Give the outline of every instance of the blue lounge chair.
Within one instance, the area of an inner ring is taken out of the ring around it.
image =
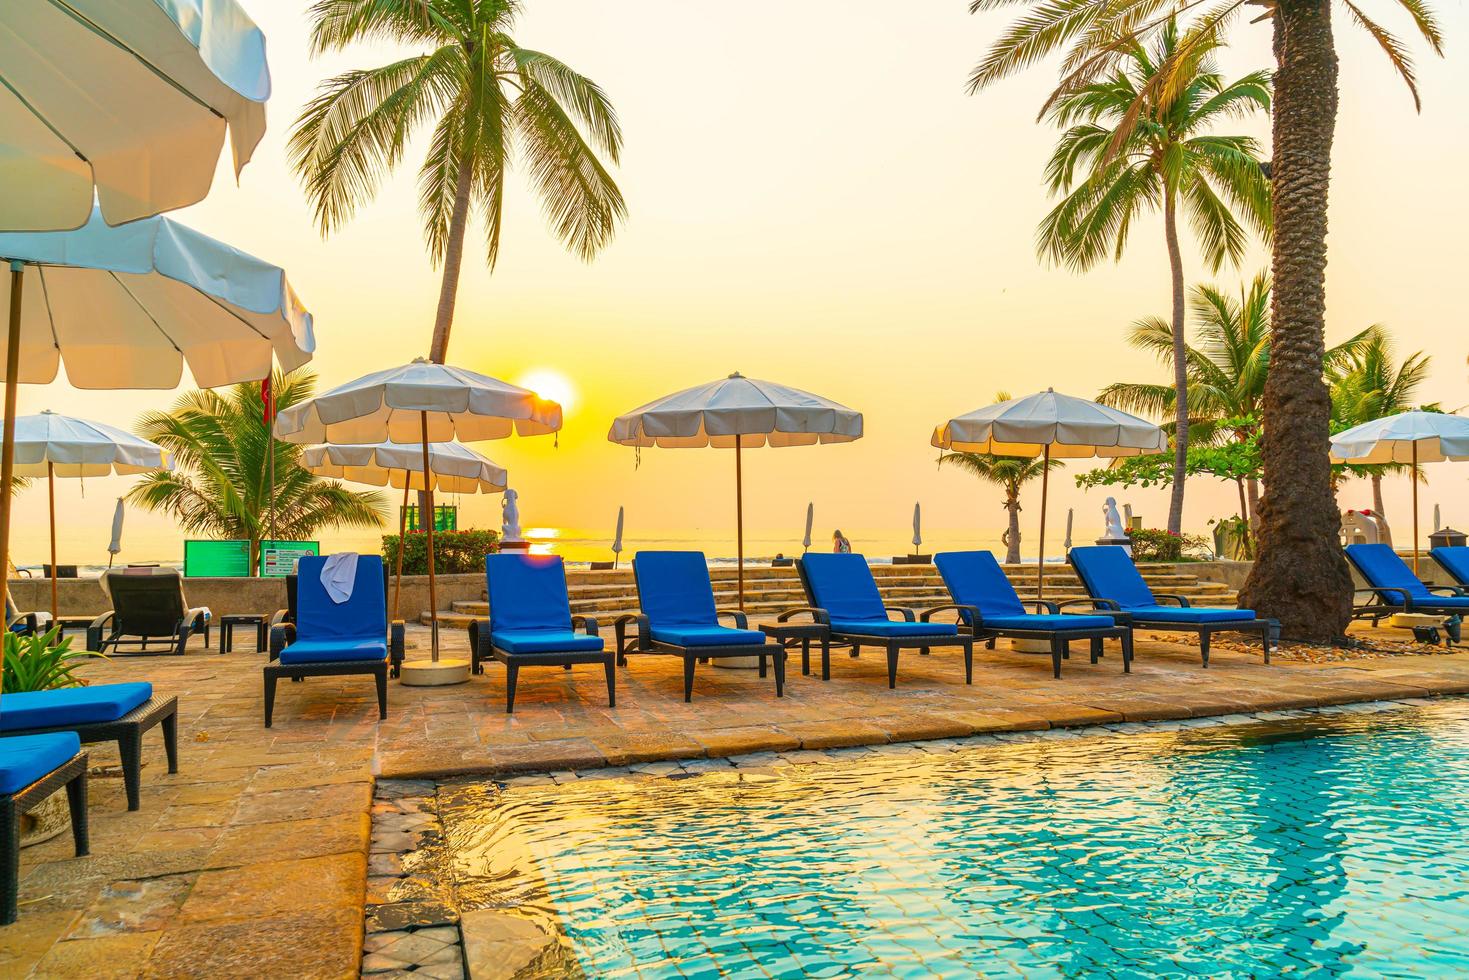
[[[116,740],[120,754],[129,811],[140,809],[140,790],[142,735],[151,728],[161,725],[170,774],[178,771],[177,742],[177,697],[154,697],[152,685],[143,681],[6,694],[0,704],[0,736],[16,736],[63,732],[74,732],[84,744]]]
[[[67,791],[75,853],[79,857],[89,854],[86,793],[87,757],[75,732],[0,738],[0,927],[15,922],[18,916],[18,895],[20,840],[20,817],[33,809],[57,790],[64,787]]]
[[[1372,595],[1377,601],[1355,606],[1354,618],[1369,619],[1374,626],[1380,619],[1399,613],[1420,613],[1450,617],[1469,615],[1469,589],[1456,586],[1428,586],[1419,579],[1389,544],[1358,544],[1345,547],[1346,557],[1368,584],[1369,588],[1353,590],[1356,595]]]
[[[758,657],[760,678],[767,677],[767,658],[773,659],[777,697],[782,697],[785,680],[785,651],[782,645],[770,642],[762,631],[748,629],[748,619],[742,610],[717,610],[705,556],[699,552],[669,551],[646,551],[637,553],[632,562],[641,613],[618,617],[614,622],[618,665],[625,665],[628,652],[667,655],[682,658],[684,671],[684,702],[691,701],[696,662],[735,657]],[[719,623],[719,616],[727,616],[735,623],[732,628]],[[628,627],[636,624],[636,636],[628,637]]]
[[[20,612],[14,601],[13,597],[7,588],[6,593],[6,614],[5,619],[6,627],[12,632],[23,635],[34,635],[39,632],[41,622],[43,614],[36,612]],[[49,620],[49,614],[44,614],[44,618]]]
[[[972,684],[974,635],[960,633],[955,625],[917,620],[915,611],[909,608],[885,605],[864,555],[855,554],[808,554],[795,561],[810,607],[802,610],[791,610],[781,614],[781,620],[805,612],[828,627],[832,640],[852,645],[852,656],[858,656],[862,646],[880,647],[886,651],[889,689],[895,688],[899,655],[902,649],[916,649],[926,656],[931,647],[960,646],[964,655],[966,684]],[[901,621],[891,620],[890,613],[901,615]]]
[[[935,563],[955,604],[925,611],[920,618],[926,622],[937,612],[957,611],[961,628],[993,648],[996,636],[1049,641],[1054,677],[1060,678],[1062,659],[1067,656],[1070,641],[1090,640],[1091,663],[1095,664],[1102,655],[1103,640],[1117,638],[1121,643],[1124,672],[1130,672],[1133,649],[1132,629],[1107,616],[1061,614],[1056,603],[1038,599],[1030,600],[1030,604],[1046,612],[1030,614],[993,555],[989,551],[944,552],[935,556]]]
[[[1252,610],[1192,606],[1187,598],[1180,595],[1153,593],[1125,549],[1118,545],[1074,547],[1069,551],[1068,559],[1090,598],[1058,603],[1061,608],[1075,604],[1087,604],[1133,626],[1168,632],[1193,632],[1199,635],[1202,665],[1208,668],[1211,634],[1223,632],[1260,633],[1262,640],[1264,663],[1270,663],[1272,637],[1279,625],[1274,620],[1258,618]],[[1159,600],[1171,600],[1175,605],[1160,604]]]
[[[404,644],[403,623],[388,624],[382,560],[379,555],[359,555],[352,595],[342,603],[334,602],[319,578],[330,555],[301,557],[298,564],[297,623],[276,625],[272,630],[270,662],[264,667],[265,727],[271,727],[277,680],[284,676],[296,681],[306,677],[371,674],[376,682],[380,718],[386,718],[389,651],[391,646],[393,663],[401,663]]]
[[[513,712],[519,669],[524,666],[560,666],[569,671],[576,664],[603,664],[610,707],[615,707],[615,672],[614,653],[605,650],[595,618],[571,615],[563,560],[556,556],[533,556],[507,553],[486,555],[486,580],[491,616],[470,622],[469,633],[473,673],[483,673],[482,662],[493,658],[507,665],[506,714]]]
[[[1441,546],[1431,550],[1430,555],[1445,572],[1462,588],[1469,592],[1469,546]]]

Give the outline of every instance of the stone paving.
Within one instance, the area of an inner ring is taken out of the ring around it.
[[[1060,682],[1050,679],[1047,660],[1001,650],[976,652],[975,685],[965,687],[958,654],[904,655],[895,692],[887,689],[881,656],[835,657],[830,683],[792,671],[784,700],[751,671],[699,667],[692,705],[681,702],[681,665],[670,657],[639,657],[618,674],[618,707],[609,711],[599,667],[523,671],[515,715],[503,714],[503,671],[493,663],[472,683],[449,689],[390,688],[389,720],[378,723],[371,681],[361,677],[312,679],[279,687],[274,729],[262,728],[260,656],[244,650],[223,657],[192,645],[184,657],[119,658],[84,671],[93,682],[151,679],[158,693],[180,697],[180,773],[168,776],[156,731],[145,740],[142,810],[127,813],[113,746],[93,746],[90,857],[73,859],[65,836],[23,852],[20,922],[0,930],[0,976],[172,977],[197,975],[324,977],[357,975],[369,956],[441,955],[448,941],[421,923],[411,935],[365,942],[364,906],[382,902],[369,886],[401,846],[415,843],[433,824],[394,804],[402,820],[374,840],[370,820],[376,782],[480,773],[507,779],[530,773],[566,774],[646,763],[828,748],[1163,719],[1180,719],[1469,691],[1469,657],[1462,653],[1317,665],[1284,662],[1265,668],[1254,654],[1218,652],[1209,671],[1199,669],[1196,648],[1141,638],[1133,674],[1123,675],[1115,651],[1096,666],[1074,657]],[[410,931],[380,916],[371,935]]]

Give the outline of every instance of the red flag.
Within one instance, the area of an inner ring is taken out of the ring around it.
[[[268,375],[261,383],[261,394],[264,408],[263,421],[268,426],[272,425],[275,414],[275,408],[271,377]]]

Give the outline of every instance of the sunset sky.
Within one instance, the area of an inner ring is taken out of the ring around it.
[[[957,471],[938,471],[928,440],[934,425],[989,402],[999,389],[1018,395],[1049,387],[1088,398],[1113,380],[1163,381],[1166,369],[1121,341],[1131,320],[1168,310],[1168,277],[1159,218],[1140,224],[1124,261],[1081,276],[1037,261],[1032,234],[1048,203],[1041,172],[1056,133],[1034,118],[1055,71],[1040,67],[975,98],[964,94],[965,75],[1012,13],[974,17],[963,0],[902,4],[833,0],[734,5],[684,0],[529,0],[515,34],[521,44],[553,53],[606,87],[620,114],[627,144],[617,175],[630,216],[610,247],[591,265],[575,260],[551,237],[527,185],[513,178],[500,262],[492,277],[472,229],[449,361],[508,380],[548,371],[568,379],[575,393],[560,439],[513,439],[476,446],[508,469],[526,523],[609,535],[619,504],[627,506],[627,539],[733,530],[733,457],[718,450],[644,450],[642,458],[605,440],[612,417],[656,397],[737,371],[816,392],[865,412],[866,438],[851,445],[755,451],[746,455],[746,523],[755,538],[789,535],[783,550],[797,549],[807,500],[816,502],[818,536],[840,526],[875,555],[903,548],[914,500],[924,503],[927,545],[937,549],[997,533],[1004,521],[998,492]],[[1455,53],[1469,35],[1469,14],[1460,2],[1438,5],[1452,53],[1439,61],[1418,43],[1422,115],[1371,41],[1338,17],[1343,89],[1332,192],[1328,327],[1334,341],[1378,321],[1391,327],[1402,354],[1421,349],[1434,356],[1425,398],[1455,409],[1469,401],[1462,284],[1469,199],[1461,187],[1469,124],[1460,95],[1469,84],[1469,62]],[[237,186],[225,160],[209,200],[174,216],[284,269],[315,318],[322,389],[427,353],[437,292],[415,209],[418,151],[343,231],[323,241],[282,149],[293,118],[324,75],[386,61],[394,52],[366,47],[312,61],[302,3],[244,0],[267,35],[274,83],[269,132]],[[113,502],[133,481],[120,478],[59,483],[61,562],[104,561]],[[123,425],[177,397],[173,392],[76,392],[63,381],[20,391],[20,413],[49,409]],[[181,537],[166,518],[131,510],[122,560],[179,560]],[[12,558],[21,566],[45,561],[45,491],[37,486],[18,497]],[[1075,506],[1078,540],[1099,534],[1103,492],[1076,490],[1073,464],[1053,481],[1052,528]],[[1423,505],[1442,503],[1446,522],[1469,527],[1468,469],[1432,467]],[[1201,479],[1190,483],[1186,530],[1236,510],[1233,487]],[[1267,26],[1238,27],[1222,69],[1231,76],[1270,64]],[[1241,268],[1210,277],[1188,246],[1187,277],[1235,287],[1267,263],[1261,249]],[[1152,527],[1166,520],[1164,491],[1121,492]],[[498,525],[499,497],[464,501],[462,524]],[[1406,544],[1406,481],[1389,483],[1387,507]],[[324,546],[374,548],[373,536],[324,534]],[[1368,486],[1349,484],[1342,502],[1366,507]],[[1023,515],[1032,555],[1038,487]],[[1382,2],[1374,7],[1406,36],[1409,28]],[[1265,119],[1235,125],[1266,135]]]

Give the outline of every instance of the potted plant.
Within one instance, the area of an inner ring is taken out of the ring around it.
[[[83,659],[102,655],[83,650],[72,650],[70,638],[60,638],[60,627],[54,627],[45,633],[22,635],[6,630],[3,636],[3,673],[0,677],[0,695],[6,696],[84,685],[85,681],[73,674]],[[51,839],[69,828],[69,818],[66,793],[55,793],[39,806],[21,817],[21,846],[25,847]]]

